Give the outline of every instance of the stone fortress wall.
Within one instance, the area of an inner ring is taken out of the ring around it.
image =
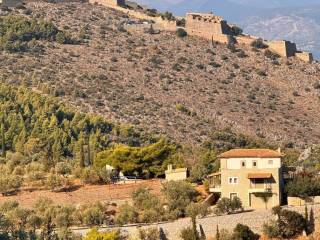
[[[145,20],[152,21],[154,22],[153,27],[161,30],[168,31],[176,31],[177,27],[176,21],[172,21],[166,20],[161,17],[153,17],[146,14],[142,12],[133,10],[132,9],[124,8],[125,4],[125,0],[87,0],[90,2],[88,3],[96,4],[100,4],[109,7],[113,8],[131,16],[136,18]]]
[[[242,35],[235,35],[233,31],[231,26],[227,22],[220,17],[213,14],[188,13],[186,17],[186,30],[189,35],[194,35],[198,36],[214,41],[227,44],[234,43],[247,45],[251,45],[252,42],[259,38],[248,35],[240,34]],[[312,53],[304,52],[299,52],[297,49],[296,44],[286,40],[268,41],[264,40],[264,43],[268,46],[270,50],[278,54],[283,57],[292,57],[294,56],[306,62],[312,62],[313,58]]]
[[[187,13],[185,20],[186,24],[185,29],[188,34],[192,36],[198,36],[210,40],[226,44],[236,43],[239,44],[249,45],[259,38],[248,35],[241,34],[239,35],[234,34],[233,27],[226,22],[222,17],[213,14],[195,13]],[[126,0],[57,0],[60,2],[69,2],[73,1],[78,2],[88,2],[94,4],[100,4],[117,10],[136,18],[144,20],[151,21],[153,27],[159,30],[170,31],[176,31],[178,27],[176,21],[170,21],[162,18],[161,16],[157,17],[150,16],[141,11],[137,11],[132,9],[126,8]],[[303,61],[312,63],[313,57],[312,53],[298,51],[295,43],[286,40],[272,41],[263,40],[265,44],[268,45],[269,49],[283,57],[291,57],[295,56]],[[10,7],[26,1],[38,1],[36,0],[0,0],[0,5]]]

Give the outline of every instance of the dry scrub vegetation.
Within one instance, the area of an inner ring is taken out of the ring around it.
[[[175,33],[163,32],[155,34],[128,32],[121,25],[130,18],[124,14],[102,6],[77,3],[28,3],[24,9],[16,9],[9,14],[22,15],[39,19],[50,19],[71,38],[78,40],[71,44],[61,44],[57,42],[45,42],[43,51],[28,53],[15,53],[1,52],[0,57],[0,70],[2,81],[27,86],[43,93],[54,95],[85,112],[94,112],[114,121],[136,125],[158,133],[168,135],[182,143],[201,143],[208,139],[214,130],[230,127],[237,132],[274,141],[293,142],[300,144],[315,143],[320,135],[319,121],[320,117],[320,67],[318,63],[312,64],[303,63],[295,59],[281,59],[257,49],[241,46],[226,46],[194,37],[178,38]],[[2,10],[2,14],[10,13]]]

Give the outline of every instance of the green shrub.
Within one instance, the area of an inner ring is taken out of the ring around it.
[[[222,198],[217,202],[216,209],[216,213],[219,214],[228,214],[233,213],[239,211],[243,211],[243,207],[240,198],[236,197],[233,197],[232,200],[228,198]]]
[[[63,177],[59,175],[54,173],[50,173],[46,180],[46,183],[45,183],[48,188],[53,191],[58,191],[63,185]]]
[[[139,240],[159,240],[160,238],[160,234],[158,229],[156,228],[150,228],[146,229],[139,229]]]
[[[273,230],[269,233],[274,234],[276,234],[278,231],[280,235],[277,237],[289,238],[293,238],[302,234],[302,232],[306,229],[307,223],[307,221],[301,214],[294,211],[287,210],[280,207],[274,207],[272,210],[273,214],[277,216],[277,220],[275,225],[272,225],[267,228]]]
[[[66,176],[70,174],[71,174],[72,168],[72,167],[69,163],[65,162],[60,162],[55,165],[55,169],[56,173],[62,175],[62,176]]]
[[[88,168],[86,168],[82,170],[81,179],[84,182],[82,183],[89,184],[96,184],[100,182],[100,178],[96,171],[92,169]]]
[[[133,204],[134,207],[137,211],[139,215],[139,222],[144,222],[142,223],[151,222],[157,222],[162,220],[166,220],[166,215],[164,210],[162,201],[159,198],[159,197],[151,193],[150,193],[149,189],[141,188],[133,192],[132,196]]]
[[[280,236],[280,232],[277,222],[274,220],[267,223],[264,223],[263,226],[263,231],[264,235],[268,236],[270,238],[276,238]]]
[[[186,31],[184,29],[180,28],[178,28],[176,32],[176,34],[179,38],[183,38],[187,36],[188,35]]]
[[[74,43],[74,41],[71,36],[69,32],[63,31],[59,31],[56,35],[55,40],[60,44],[70,44]]]
[[[180,238],[183,240],[200,240],[200,237],[198,232],[195,233],[192,227],[187,227],[183,229],[182,229],[180,233]]]
[[[84,236],[83,240],[121,240],[120,232],[119,231],[105,232],[100,232],[96,229],[98,228],[93,228],[93,229],[89,231],[85,237]]]
[[[4,174],[0,176],[0,193],[5,196],[6,195],[14,193],[21,187],[22,183],[22,178],[18,176]]]
[[[276,60],[281,57],[280,56],[280,55],[273,52],[268,49],[264,51],[266,52],[264,53],[265,57],[266,57],[272,60]]]
[[[234,25],[233,27],[232,25],[232,31],[234,35],[240,35],[244,32],[243,31],[240,27]]]
[[[120,206],[118,214],[117,214],[115,219],[116,223],[121,224],[133,223],[137,223],[138,221],[138,215],[139,215],[135,208],[127,203],[124,204]]]
[[[192,202],[194,202],[198,194],[194,188],[190,183],[183,181],[169,181],[171,182],[164,183],[163,186],[162,191],[166,199],[168,206],[169,211],[171,212],[177,217],[185,216],[187,206]]]
[[[251,43],[251,45],[252,47],[258,49],[264,49],[268,47],[263,41],[262,39],[257,39],[255,40]]]
[[[320,193],[320,185],[319,180],[314,178],[311,176],[305,175],[307,176],[300,176],[296,177],[285,186],[285,190],[290,197],[295,197],[306,198],[319,195]]]
[[[236,240],[254,240],[259,239],[259,237],[255,235],[253,231],[247,226],[242,224],[237,224],[233,231],[233,239]]]
[[[28,50],[28,45],[27,43],[33,40],[44,40],[53,41],[58,32],[57,28],[52,22],[44,21],[38,21],[34,19],[21,16],[9,15],[0,17],[0,47],[4,50],[12,52],[23,51]]]
[[[105,223],[109,224],[108,219],[107,219],[105,214],[106,210],[105,206],[98,202],[97,203],[93,203],[81,205],[77,210],[75,214],[77,221],[81,224],[87,226],[99,226],[104,224]]]

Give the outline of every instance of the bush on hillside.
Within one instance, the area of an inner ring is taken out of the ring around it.
[[[6,16],[0,17],[0,49],[12,52],[22,51],[26,51],[28,48],[28,42],[31,42],[33,40],[46,40],[51,41],[55,40],[55,38],[59,31],[55,25],[51,22],[45,21],[39,21],[39,22],[35,19],[31,19],[21,16],[8,15]]]
[[[257,49],[264,49],[268,47],[263,41],[262,39],[258,39],[254,40],[251,44],[251,46]]]
[[[186,31],[183,29],[182,28],[178,28],[176,32],[176,35],[181,38],[183,38],[187,36],[188,35]]]
[[[20,187],[22,184],[22,178],[18,176],[4,174],[0,176],[0,193],[5,196],[16,192]]]
[[[198,194],[194,188],[190,183],[183,181],[171,181],[163,184],[162,192],[165,196],[168,207],[170,213],[174,218],[186,216],[186,209],[189,204],[195,201]]]
[[[138,221],[139,214],[134,207],[128,204],[129,203],[124,203],[126,204],[121,205],[119,209],[117,216],[116,214],[115,222],[122,225],[124,224],[133,223],[137,223]]]

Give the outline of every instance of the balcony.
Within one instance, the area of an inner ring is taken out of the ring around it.
[[[209,178],[209,192],[214,193],[220,193],[221,191],[221,173],[219,172],[215,173],[214,173],[208,176]]]

